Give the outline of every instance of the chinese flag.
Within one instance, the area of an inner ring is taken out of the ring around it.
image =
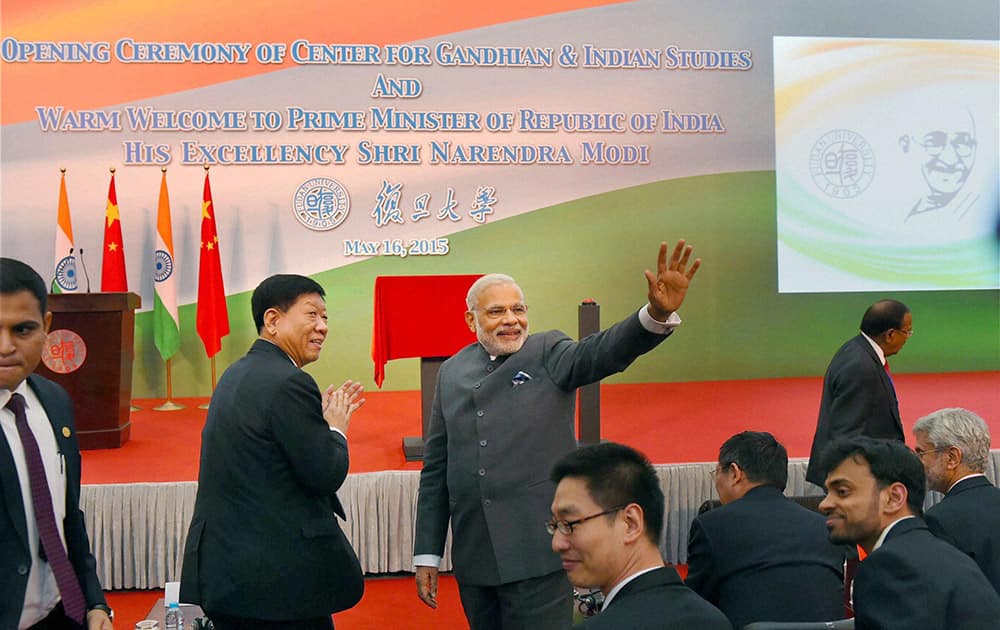
[[[210,187],[209,176],[206,171],[203,195],[201,233],[198,296],[196,322],[197,331],[205,347],[207,356],[211,358],[221,350],[221,339],[229,333],[229,322],[223,282],[214,207]]]
[[[128,292],[122,232],[114,178],[114,171],[112,171],[107,200],[102,263],[102,271],[101,292]]]

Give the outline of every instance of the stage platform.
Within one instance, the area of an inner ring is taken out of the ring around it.
[[[661,545],[667,562],[686,563],[687,532],[700,504],[715,495],[710,475],[720,444],[734,433],[746,429],[771,431],[785,445],[791,456],[788,495],[805,493],[804,467],[814,429],[822,384],[820,377],[739,381],[602,386],[602,436],[640,448],[656,464],[668,505],[667,525]],[[182,551],[194,505],[201,432],[207,412],[196,407],[205,399],[180,399],[188,408],[177,412],[152,412],[162,400],[136,400],[141,410],[132,413],[132,438],[123,448],[83,452],[83,505],[102,584],[110,589],[157,588],[179,576]],[[412,571],[411,556],[420,462],[406,462],[400,445],[403,435],[419,435],[419,392],[370,392],[365,406],[356,414],[349,432],[352,471],[339,494],[348,514],[344,528],[368,574]],[[983,415],[995,436],[1000,434],[1000,372],[894,375],[907,437],[916,419],[940,407],[963,406]],[[1000,452],[993,451],[991,478],[1000,477]],[[450,554],[446,553],[445,566],[450,568]]]

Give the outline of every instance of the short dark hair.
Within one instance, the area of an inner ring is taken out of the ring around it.
[[[839,438],[831,443],[821,453],[821,467],[826,476],[845,460],[851,458],[858,463],[866,462],[880,489],[897,482],[902,483],[908,491],[907,503],[914,515],[922,517],[926,486],[926,481],[924,468],[918,456],[902,442],[896,440],[878,439],[863,437]]]
[[[251,298],[251,304],[253,319],[259,334],[263,328],[264,313],[271,308],[276,308],[285,313],[302,295],[317,294],[325,299],[325,292],[321,285],[311,278],[295,274],[278,274],[269,277],[262,281],[255,289]]]
[[[786,449],[768,432],[745,431],[732,436],[719,448],[719,468],[726,468],[734,462],[743,470],[749,481],[773,487],[783,491],[787,485],[788,458]]]
[[[10,258],[0,258],[0,294],[11,294],[23,291],[30,291],[38,299],[41,315],[45,315],[47,307],[47,290],[43,279],[33,268],[21,261]]]
[[[550,478],[557,485],[563,478],[570,477],[583,479],[592,498],[602,509],[607,510],[632,503],[638,504],[643,510],[647,536],[654,544],[658,546],[663,527],[665,501],[656,472],[646,457],[638,451],[625,445],[609,442],[579,448],[560,459],[553,467]]]
[[[872,304],[864,313],[860,326],[861,331],[873,339],[891,329],[898,329],[902,326],[904,317],[910,310],[906,305],[899,301],[891,299],[883,299]]]

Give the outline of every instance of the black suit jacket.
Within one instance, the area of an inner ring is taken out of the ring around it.
[[[595,616],[587,619],[577,627],[587,630],[732,630],[729,622],[721,612],[685,586],[673,567],[662,567],[641,575],[625,585],[615,596],[607,607]]]
[[[608,329],[575,342],[558,330],[529,335],[519,352],[492,361],[479,342],[467,346],[442,365],[437,382],[419,487],[414,553],[442,555],[451,518],[455,576],[461,584],[496,586],[561,571],[559,556],[551,551],[551,538],[542,525],[550,511],[555,487],[548,477],[552,463],[576,448],[574,421],[577,388],[625,369],[640,355],[659,345],[667,336],[648,332],[641,324],[636,312]],[[531,377],[518,384],[513,383],[519,372]]]
[[[227,369],[214,392],[202,438],[198,494],[184,554],[180,596],[183,602],[200,604],[207,613],[271,620],[291,620],[322,616],[354,606],[363,593],[363,581],[359,562],[335,515],[345,515],[336,494],[348,473],[348,448],[344,436],[330,430],[322,416],[321,394],[313,378],[295,366],[281,349],[266,340],[256,340],[248,354]]]
[[[895,524],[881,546],[860,563],[854,580],[853,595],[856,629],[901,630],[983,630],[997,627],[1000,622],[1000,598],[973,561],[953,546],[933,535],[920,518],[909,518]]]
[[[986,477],[978,476],[961,481],[948,492],[942,501],[927,511],[925,519],[931,532],[954,545],[973,559],[979,566],[996,591],[1000,594],[1000,490],[992,485]]]
[[[819,471],[820,455],[829,442],[841,437],[862,435],[866,437],[905,440],[894,387],[875,351],[863,335],[859,334],[845,343],[835,354],[825,374],[821,403],[805,479],[822,487],[825,480],[825,471]]]
[[[65,461],[66,475],[65,518],[63,524],[68,556],[75,570],[88,607],[106,603],[96,571],[96,561],[92,554],[82,512],[79,507],[81,462],[73,417],[72,405],[66,390],[41,376],[29,375],[28,384],[39,399],[52,426],[58,449]],[[32,499],[22,497],[11,450],[4,433],[0,431],[0,489],[3,499],[3,508],[0,512],[0,628],[16,628],[21,614],[31,561],[23,501]]]
[[[775,487],[758,486],[739,499],[698,516],[692,524],[689,537],[687,585],[725,613],[736,629],[756,621],[827,621],[845,617],[843,590],[843,566],[846,548],[829,543],[824,517],[789,500]]]

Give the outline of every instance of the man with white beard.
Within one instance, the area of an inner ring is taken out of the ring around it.
[[[649,303],[614,326],[576,342],[558,330],[528,335],[527,308],[522,290],[511,277],[492,273],[474,282],[467,296],[466,322],[479,339],[442,364],[437,382],[420,483],[414,552],[418,597],[433,609],[437,604],[438,569],[451,519],[454,568],[465,613],[472,629],[555,629],[569,626],[572,619],[572,590],[558,557],[550,551],[551,539],[539,524],[548,516],[555,489],[548,473],[553,463],[576,448],[574,425],[576,389],[626,369],[637,357],[655,348],[681,323],[677,313],[701,259],[691,260],[692,247],[679,240],[668,261],[666,242],[660,246],[656,273],[646,270]]]

